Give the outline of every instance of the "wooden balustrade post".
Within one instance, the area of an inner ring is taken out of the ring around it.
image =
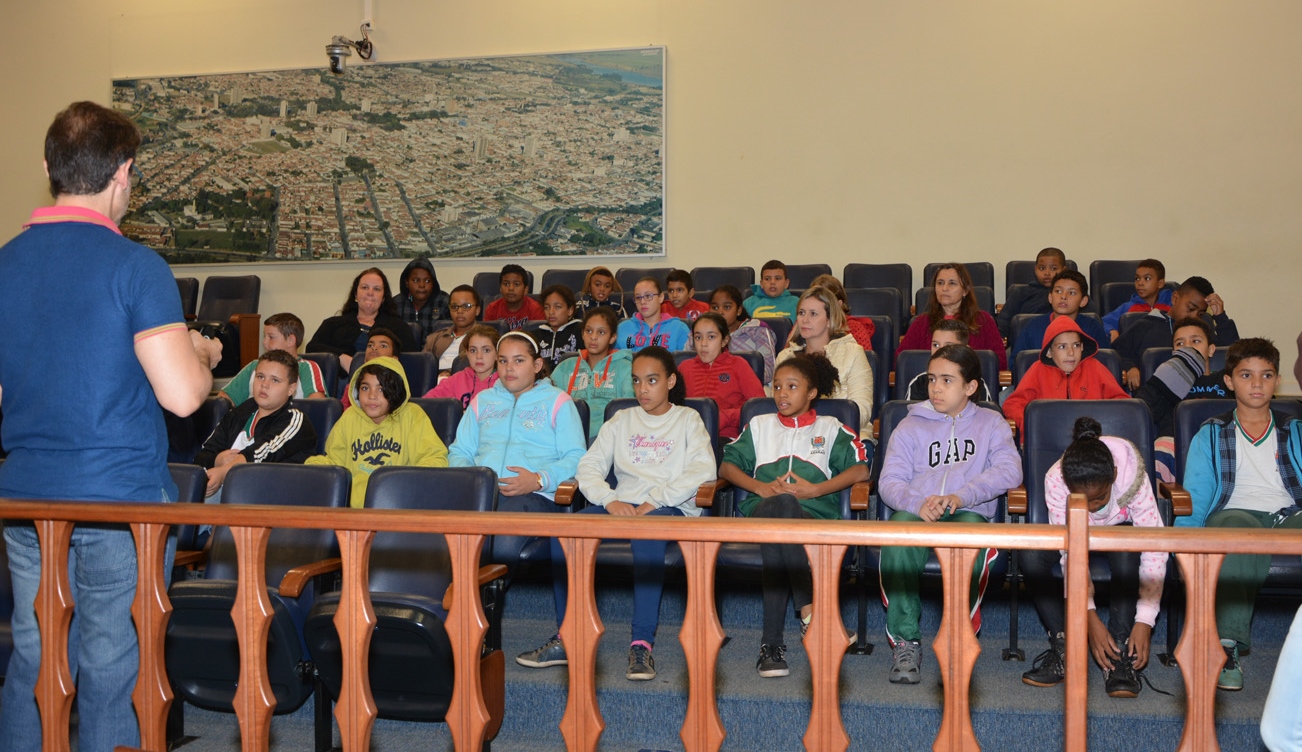
[[[140,665],[137,682],[132,695],[140,729],[141,748],[161,751],[167,748],[166,728],[168,714],[173,698],[164,663],[164,648],[166,628],[172,608],[166,592],[165,568],[170,565],[165,559],[169,526],[164,524],[132,524],[137,556],[137,580],[135,596],[131,611],[137,629]]]
[[[1186,610],[1184,630],[1175,652],[1182,673],[1186,691],[1186,720],[1178,750],[1218,750],[1214,711],[1219,673],[1225,664],[1225,653],[1220,643],[1215,614],[1215,601],[1218,578],[1225,554],[1206,554],[1176,553],[1186,588]]]
[[[75,693],[68,661],[68,635],[73,612],[67,566],[73,522],[36,519],[35,526],[38,534],[41,554],[41,575],[35,602],[35,610],[41,641],[41,654],[36,689],[36,701],[40,712],[44,752],[65,752],[69,751],[70,708]]]
[[[446,719],[457,750],[478,750],[482,747],[491,716],[484,697],[484,689],[480,667],[484,639],[488,626],[482,603],[478,577],[483,535],[452,535],[446,536],[453,572],[453,603],[449,613],[447,628],[454,652],[454,690]]]
[[[566,707],[560,727],[569,752],[595,752],[604,727],[596,697],[596,651],[604,628],[595,604],[595,559],[600,540],[589,538],[561,538],[560,543],[567,561],[568,603],[560,634],[568,658],[569,690]]]
[[[240,654],[240,674],[233,704],[241,729],[241,747],[246,752],[266,752],[269,747],[270,720],[276,703],[267,673],[267,640],[274,613],[266,591],[265,552],[271,529],[264,527],[231,527],[237,551],[238,582],[236,598],[231,613],[237,634]]]
[[[1065,749],[1082,752],[1087,749],[1088,736],[1087,721],[1089,660],[1088,651],[1088,595],[1091,586],[1089,563],[1089,513],[1084,494],[1076,493],[1070,495],[1068,502],[1066,543],[1067,559],[1064,575],[1066,591],[1066,673],[1064,735]]]
[[[689,679],[689,695],[686,716],[680,735],[687,752],[714,752],[721,748],[726,732],[718,712],[715,677],[718,654],[726,636],[719,621],[715,606],[715,575],[719,542],[687,542],[679,543],[683,555],[688,587],[687,607],[679,637],[687,664]]]
[[[333,621],[340,640],[342,664],[342,685],[334,714],[339,726],[343,749],[353,752],[366,752],[369,748],[371,731],[378,712],[369,684],[369,647],[377,620],[369,593],[369,556],[375,535],[374,531],[338,530],[336,534],[340,545],[341,559],[341,589],[339,603]]]
[[[970,687],[972,671],[981,649],[974,632],[971,619],[970,594],[972,572],[978,551],[970,548],[936,548],[935,552],[942,570],[943,611],[940,629],[933,644],[944,690],[941,727],[933,746],[934,750],[979,750],[970,715]]]
[[[850,742],[841,717],[838,692],[840,668],[848,643],[840,615],[838,588],[842,561],[847,547],[842,545],[806,545],[805,549],[810,561],[813,590],[813,619],[804,643],[810,664],[812,688],[811,716],[803,742],[807,750],[846,750]]]

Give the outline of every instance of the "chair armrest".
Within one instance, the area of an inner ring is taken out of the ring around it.
[[[872,437],[874,441],[880,440],[881,430],[881,422],[880,418],[874,418],[872,421]]]
[[[206,548],[202,550],[176,551],[173,566],[186,567],[191,567],[206,563],[208,556],[208,552]]]
[[[560,483],[554,496],[554,503],[563,506],[571,506],[579,488],[576,480],[570,479]]]
[[[896,381],[896,374],[893,370],[888,373],[888,385],[894,388]]]
[[[1010,370],[1000,370],[998,375],[1000,388],[1007,387],[1012,385],[1012,374]]]
[[[279,586],[279,591],[282,596],[296,598],[300,596],[307,583],[316,576],[341,570],[342,558],[333,558],[319,561],[293,568],[284,575]]]
[[[263,332],[260,325],[261,315],[257,313],[240,313],[231,315],[229,323],[238,329],[239,334],[240,368],[258,358],[260,344]]]
[[[718,479],[701,484],[696,494],[695,503],[698,508],[711,508],[717,495],[731,487],[731,483],[723,478]]]
[[[503,564],[491,564],[480,567],[478,574],[478,585],[481,587],[495,580],[505,576],[508,572],[508,567]],[[450,611],[452,607],[454,598],[454,585],[450,584],[445,592],[442,602],[442,608],[446,611]]]
[[[1177,483],[1158,482],[1158,491],[1162,498],[1169,500],[1172,506],[1172,511],[1175,516],[1190,516],[1192,512],[1192,500],[1189,492]]]
[[[1026,515],[1028,511],[1028,505],[1027,492],[1025,486],[1020,486],[1010,489],[1007,493],[1007,510],[1008,514]]]
[[[861,481],[852,485],[850,489],[850,507],[853,512],[862,512],[866,511],[870,508],[871,500],[872,485],[870,481]]]

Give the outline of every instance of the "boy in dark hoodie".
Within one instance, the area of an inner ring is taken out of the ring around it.
[[[1173,350],[1171,358],[1159,366],[1154,373],[1133,396],[1149,405],[1154,425],[1157,430],[1154,449],[1154,458],[1158,477],[1165,482],[1174,482],[1174,435],[1173,417],[1175,406],[1185,399],[1216,398],[1233,397],[1223,381],[1224,371],[1210,371],[1210,359],[1217,349],[1212,340],[1214,335],[1209,324],[1201,318],[1186,318],[1174,323]]]
[[[1083,333],[1076,321],[1063,315],[1053,320],[1045,334],[1039,360],[1024,375],[1014,391],[1004,402],[1003,409],[1005,417],[1015,421],[1019,434],[1022,430],[1026,405],[1036,399],[1113,399],[1126,398],[1127,394],[1108,368],[1093,358],[1099,349],[1096,341]]]
[[[399,282],[399,292],[392,297],[399,316],[406,322],[419,324],[422,331],[421,342],[432,333],[435,322],[449,318],[449,295],[440,288],[432,262],[425,258],[417,258],[408,263],[401,274]]]
[[[1010,336],[1012,321],[1017,314],[1035,314],[1048,313],[1053,310],[1049,297],[1056,275],[1067,268],[1067,260],[1064,252],[1058,248],[1046,247],[1038,253],[1035,262],[1035,281],[1030,284],[1011,290],[1004,305],[996,317],[996,323],[1000,334],[1006,338]]]

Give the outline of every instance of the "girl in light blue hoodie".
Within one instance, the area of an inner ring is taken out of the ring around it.
[[[558,484],[573,477],[586,448],[586,439],[578,413],[570,395],[549,383],[537,341],[527,333],[514,331],[503,334],[498,343],[498,381],[493,387],[474,396],[459,425],[456,439],[449,449],[450,467],[485,466],[495,471],[499,479],[498,511],[525,512],[557,512],[554,497]],[[493,561],[514,566],[529,538],[518,536],[495,536],[493,546]]]

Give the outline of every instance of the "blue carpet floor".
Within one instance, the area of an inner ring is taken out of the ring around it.
[[[623,751],[683,749],[678,735],[686,707],[687,677],[678,637],[685,599],[681,587],[670,583],[662,607],[662,622],[655,652],[659,675],[651,682],[630,682],[624,679],[631,600],[627,584],[613,582],[600,585],[597,602],[606,627],[598,657],[599,704],[606,724],[601,749]],[[720,618],[730,639],[721,652],[717,674],[719,707],[727,733],[725,750],[800,750],[810,707],[810,674],[793,619],[788,628],[790,677],[760,680],[753,669],[759,643],[760,603],[758,586],[731,582],[719,596]],[[1046,644],[1032,608],[1022,608],[1019,621],[1027,663],[1000,660],[1009,632],[1008,608],[1002,593],[988,599],[972,691],[973,723],[982,748],[994,750],[1040,750],[1061,748],[1063,689],[1024,686],[1019,676]],[[884,615],[878,602],[870,603],[867,633],[878,648],[869,656],[847,655],[842,665],[841,706],[852,749],[930,750],[941,719],[941,688],[930,644],[938,627],[939,611],[933,604],[924,614],[923,682],[915,686],[890,685],[886,680],[890,659],[883,635]],[[532,670],[514,664],[514,655],[536,647],[556,631],[549,582],[517,581],[507,596],[504,647],[507,658],[507,716],[494,748],[503,751],[564,749],[557,725],[564,711],[567,680],[564,668]],[[1154,662],[1146,673],[1156,686],[1174,694],[1168,698],[1146,688],[1136,700],[1109,699],[1103,692],[1101,673],[1094,669],[1090,679],[1090,748],[1094,750],[1169,750],[1178,746],[1184,718],[1184,694],[1180,671]],[[1218,693],[1217,724],[1222,750],[1262,750],[1257,725],[1279,650],[1297,603],[1264,602],[1257,611],[1252,654],[1244,658],[1245,688],[1241,693]],[[380,752],[453,748],[445,726],[380,720],[375,725],[372,748]],[[234,716],[186,708],[187,752],[238,749],[238,732]],[[296,712],[274,718],[272,748],[278,752],[312,750],[311,702]],[[855,627],[854,599],[845,594],[843,616],[846,626]],[[1161,651],[1166,625],[1159,620],[1153,653]]]

